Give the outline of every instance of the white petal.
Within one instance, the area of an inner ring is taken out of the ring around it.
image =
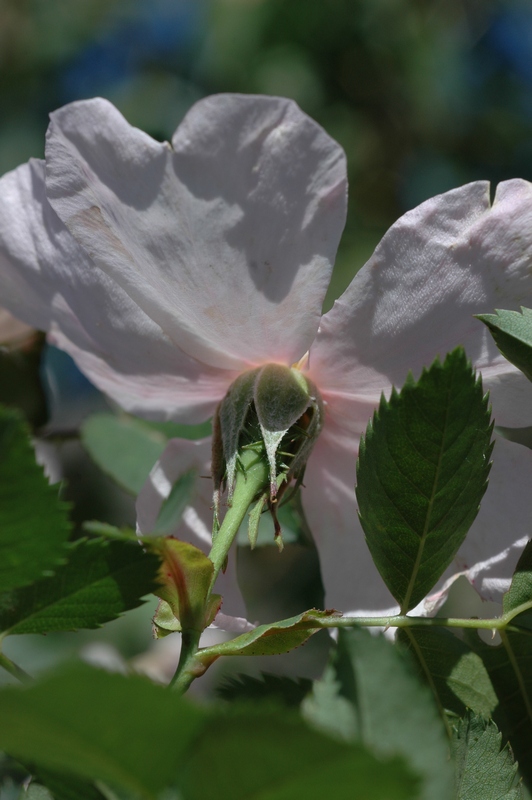
[[[94,265],[74,239],[47,202],[44,187],[44,162],[33,161],[4,176],[0,181],[0,303],[22,320],[38,329],[50,331],[51,340],[74,357],[81,370],[99,387],[129,411],[155,417],[182,419],[190,423],[209,417],[234,377],[231,372],[206,367],[180,351],[113,280]]]
[[[488,183],[473,183],[427,201],[398,220],[387,233],[368,262],[357,275],[342,297],[322,320],[317,340],[310,353],[310,374],[319,387],[330,394],[331,413],[349,425],[351,401],[364,396],[377,402],[380,391],[388,391],[392,383],[400,388],[411,368],[417,377],[423,366],[429,366],[437,355],[443,356],[459,344],[464,346],[474,365],[486,373],[486,388],[494,387],[492,398],[497,424],[532,425],[532,386],[500,355],[486,327],[472,316],[499,308],[517,309],[522,305],[530,305],[532,294],[532,184],[517,179],[499,185],[494,205],[490,206]]]
[[[222,94],[199,102],[189,113],[173,138],[173,150],[128,125],[112,104],[100,99],[75,103],[53,113],[47,141],[47,190],[50,203],[91,257],[186,353],[212,366],[240,369],[270,360],[291,363],[303,355],[313,340],[345,216],[346,198],[345,158],[342,149],[288,99]]]
[[[482,501],[479,513],[468,534],[455,560],[453,571],[463,571],[482,597],[500,603],[502,595],[509,587],[517,561],[531,534],[532,506],[532,494],[530,490],[530,477],[532,473],[532,451],[525,447],[496,437],[488,488]]]
[[[355,464],[358,451],[358,442],[346,436],[329,420],[313,451],[307,467],[302,495],[303,505],[319,554],[327,607],[358,616],[397,613],[397,605],[385,586],[372,560],[358,519],[355,492]],[[532,494],[530,490],[530,476],[532,472],[532,450],[497,437],[488,489],[482,501],[479,513],[455,559],[429,594],[428,598],[410,614],[433,613],[441,606],[454,580],[461,574],[466,576],[484,599],[500,603],[503,594],[509,587],[517,561],[530,535],[530,521],[532,517]]]
[[[220,610],[210,628],[216,629],[239,634],[245,633],[254,630],[257,626],[246,619],[241,617],[234,617],[223,614]]]
[[[319,553],[322,578],[325,590],[325,606],[342,612],[355,613],[359,616],[392,613],[397,612],[397,604],[385,585],[373,562],[358,519],[355,492],[355,469],[357,453],[357,443],[353,438],[349,438],[329,420],[315,446],[307,465],[302,493],[303,507]]]
[[[153,531],[162,505],[179,477],[192,468],[199,469],[199,474],[193,494],[179,524],[168,534],[194,545],[208,554],[210,550],[213,515],[212,503],[213,489],[211,474],[211,438],[195,441],[174,439],[169,442],[161,457],[152,470],[137,499],[137,525],[139,533],[150,535]],[[231,552],[229,557],[227,570],[224,574],[220,573],[214,590],[223,596],[223,613],[232,617],[244,618],[246,613],[245,606],[237,582],[235,553]]]

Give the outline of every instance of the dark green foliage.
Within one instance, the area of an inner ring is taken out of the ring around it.
[[[70,776],[81,781],[83,800],[97,800],[87,788],[86,779],[102,781],[123,797],[155,800],[164,788],[174,788],[187,800],[247,800],[265,798],[272,800],[291,800],[295,797],[319,800],[334,786],[334,800],[353,800],[353,786],[364,800],[418,800],[419,779],[400,757],[375,757],[364,745],[340,743],[309,728],[300,718],[284,709],[261,711],[245,707],[230,713],[200,710],[184,699],[140,677],[111,674],[82,665],[72,665],[26,689],[14,688],[0,690],[0,748],[26,762],[35,764],[41,781],[53,771],[48,784],[52,790],[62,784],[59,800],[71,800],[68,787]]]
[[[0,631],[6,631],[11,634],[44,633],[97,627],[142,604],[141,598],[156,588],[159,559],[156,555],[144,552],[139,543],[122,541],[82,540],[69,553],[68,562],[60,566],[53,576],[42,579],[31,585],[0,596]]]
[[[532,785],[532,712],[532,612],[522,606],[532,602],[532,543],[529,542],[517,564],[510,588],[503,598],[503,610],[505,614],[522,611],[512,618],[505,630],[499,630],[500,640],[499,644],[488,644],[475,632],[468,633],[467,641],[481,657],[491,679],[499,704],[494,716],[497,723],[504,736],[508,738],[528,787]]]
[[[112,674],[80,664],[63,669],[28,688],[8,688],[0,691],[0,748],[24,762],[36,764],[39,768],[91,780],[98,779],[128,791],[134,796],[150,799],[176,778],[179,759],[201,728],[205,714],[185,700],[142,677]]]
[[[28,437],[28,431],[18,412],[0,408],[0,592],[5,592],[26,585],[39,578],[47,571],[54,569],[66,558],[65,544],[70,533],[66,505],[59,500],[57,487],[49,485],[41,467],[36,464],[33,450]]]
[[[446,710],[462,717],[467,708],[487,717],[492,714],[498,702],[488,675],[480,657],[464,642],[448,630],[439,627],[425,628],[410,627],[398,630],[398,641],[410,651],[418,668],[420,678],[426,682],[432,691],[443,715]]]
[[[519,800],[523,797],[521,789],[517,784],[517,768],[508,745],[501,750],[502,737],[493,721],[489,721],[480,716],[469,713],[464,719],[458,721],[455,727],[452,746],[455,763],[455,789],[454,800]]]
[[[234,676],[226,677],[216,691],[219,697],[228,701],[250,701],[265,700],[288,707],[298,707],[304,698],[312,690],[312,681],[304,678],[295,679],[266,673],[262,673],[260,679],[249,675],[241,674]]]
[[[443,365],[437,359],[416,383],[410,375],[400,393],[394,391],[388,402],[383,397],[362,441],[357,469],[357,496],[361,521],[370,551],[385,582],[405,613],[416,605],[432,588],[454,557],[478,512],[479,505],[487,485],[492,430],[487,400],[483,395],[481,382],[476,378],[460,347],[447,356]]]
[[[420,797],[418,780],[400,758],[378,759],[362,746],[340,743],[311,730],[299,719],[286,713],[241,711],[234,714],[212,719],[196,742],[185,763],[181,784],[185,800],[204,800],[211,797],[217,800],[294,800],[299,797],[308,800],[321,800],[328,795],[337,800],[352,800],[358,796],[367,800],[415,800]]]

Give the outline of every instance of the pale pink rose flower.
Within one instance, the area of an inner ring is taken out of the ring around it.
[[[374,567],[356,515],[355,464],[359,441],[381,393],[402,385],[410,368],[417,377],[423,367],[461,343],[482,375],[499,425],[532,425],[532,386],[498,352],[486,328],[471,315],[532,304],[531,258],[532,185],[518,179],[501,184],[491,204],[488,183],[476,182],[432,199],[406,214],[389,230],[372,257],[330,312],[319,318],[346,212],[346,162],[341,148],[290,100],[219,94],[193,106],[169,144],[161,144],[128,124],[114,107],[102,99],[74,103],[54,113],[47,137],[46,162],[31,161],[0,180],[0,282],[3,304],[24,321],[49,332],[50,340],[71,354],[84,374],[128,411],[152,418],[194,423],[208,418],[240,372],[271,362],[289,365],[299,361],[326,401],[325,425],[307,465],[302,500],[319,551],[327,606],[357,613],[383,611],[396,606]],[[489,488],[468,539],[445,577],[464,571],[487,598],[501,597],[532,520],[532,494],[529,490],[532,452],[498,438]],[[139,529],[148,533],[173,480],[194,465],[202,476],[209,471],[209,442],[172,441],[156,466],[138,501]],[[176,534],[208,551],[212,512],[210,481],[201,478]],[[225,596],[224,613],[244,617],[231,560],[219,589]]]

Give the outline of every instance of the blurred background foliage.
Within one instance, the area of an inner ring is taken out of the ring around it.
[[[131,122],[157,138],[168,138],[190,105],[200,97],[214,92],[235,91],[285,95],[294,99],[342,144],[348,155],[350,186],[349,217],[327,306],[342,291],[390,224],[404,211],[435,194],[479,177],[495,182],[512,177],[532,178],[532,4],[524,0],[249,0],[0,0],[0,169],[2,173],[33,156],[42,156],[48,112],[72,100],[99,95],[110,98]]]
[[[438,193],[478,178],[496,182],[518,176],[532,181],[532,4],[527,0],[0,0],[0,175],[33,156],[42,157],[49,112],[70,101],[100,95],[112,101],[132,123],[159,139],[169,138],[189,107],[200,97],[215,92],[246,92],[290,96],[344,146],[347,154],[350,184],[349,216],[325,308],[341,293],[390,225],[409,208]],[[52,428],[74,433],[86,414],[106,406],[65,355],[46,346],[42,360],[32,350],[0,355],[0,399],[20,406],[38,429],[49,412]],[[66,441],[43,456],[53,476],[65,479],[65,495],[75,502],[74,520],[97,518],[117,523],[134,522],[134,506],[85,456],[77,442]],[[44,380],[47,400],[44,407],[35,370]],[[129,645],[130,654],[146,645]]]

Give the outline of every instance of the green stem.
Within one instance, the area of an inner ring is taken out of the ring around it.
[[[32,680],[30,675],[12,661],[4,654],[0,652],[0,666],[16,678],[21,682],[24,683],[30,682]]]
[[[227,510],[220,528],[213,543],[209,557],[214,565],[214,571],[210,589],[214,586],[217,577],[223,566],[231,545],[246,514],[250,505],[255,498],[269,483],[269,468],[266,459],[262,453],[258,455],[252,448],[241,451],[240,460],[242,469],[238,471],[231,505]]]
[[[224,564],[234,539],[251,503],[269,482],[269,468],[263,453],[258,454],[252,447],[242,451],[240,458],[241,468],[237,474],[231,506],[227,510],[222,524],[214,539],[209,558],[215,564],[209,590],[210,595],[217,577]],[[181,693],[185,693],[193,681],[207,669],[196,657],[199,647],[201,632],[193,629],[183,629],[182,634],[182,644],[179,662],[175,673],[169,685],[173,689]]]
[[[532,607],[532,601],[499,617],[484,619],[441,618],[419,617],[413,617],[405,615],[374,617],[334,617],[316,620],[316,627],[332,628],[359,627],[405,628],[412,627],[442,627],[495,630],[505,630],[517,614]]]
[[[199,648],[199,644],[201,632],[193,630],[189,630],[182,633],[182,641],[179,662],[175,673],[168,687],[181,694],[185,693],[193,681],[202,674],[205,670],[196,660],[196,655]]]

